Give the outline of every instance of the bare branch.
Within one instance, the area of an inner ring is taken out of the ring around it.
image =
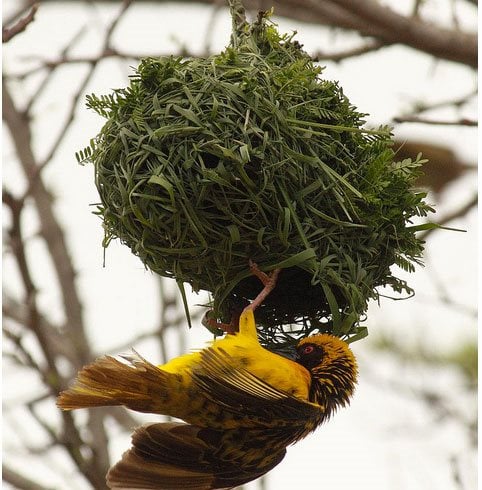
[[[477,67],[478,50],[476,34],[462,32],[455,29],[446,29],[427,22],[415,17],[406,17],[395,12],[389,8],[373,0],[328,0],[324,3],[334,4],[357,16],[360,22],[381,29],[376,37],[386,43],[401,43],[440,58],[458,62],[473,67]],[[360,31],[362,34],[364,29],[362,24]]]
[[[336,53],[327,53],[322,51],[318,51],[312,54],[312,58],[316,61],[328,60],[338,62],[345,60],[349,58],[362,56],[362,55],[376,51],[384,47],[386,47],[389,45],[375,40],[371,40],[360,46],[350,49]]]
[[[460,490],[464,490],[464,484],[461,475],[459,458],[455,455],[451,455],[453,456],[450,459],[450,464],[452,476],[453,481],[458,489]]]
[[[18,9],[12,12],[3,19],[3,23],[2,26],[5,27],[11,24],[17,20],[22,14],[31,8],[34,4],[38,3],[37,1],[33,0],[27,0],[29,1],[19,2]]]
[[[11,334],[10,338],[22,353],[26,364],[37,372],[41,377],[45,386],[49,388],[52,396],[56,397],[59,391],[65,387],[65,383],[57,368],[56,361],[56,353],[52,346],[50,337],[42,327],[36,301],[36,288],[31,276],[24,248],[20,223],[20,218],[24,203],[15,199],[8,191],[3,191],[3,202],[9,206],[12,214],[12,224],[10,232],[12,247],[23,282],[25,290],[26,302],[28,310],[28,321],[25,325],[33,332],[41,348],[48,370],[41,367],[24,347],[21,341],[21,337]],[[71,456],[85,475],[97,487],[100,479],[108,466],[105,462],[107,455],[106,447],[103,453],[100,451],[88,461],[84,459],[80,451],[83,442],[76,427],[71,413],[62,412],[65,432],[69,434],[68,442],[63,443]],[[92,420],[97,422],[95,433],[99,436],[99,441],[104,442],[100,437],[103,432],[99,426],[99,414],[94,414]],[[57,440],[52,431],[48,431],[56,442]]]
[[[31,355],[29,351],[25,348],[22,342],[22,336],[15,333],[6,327],[4,325],[2,329],[5,338],[10,340],[16,347],[17,351],[16,353],[9,356],[14,359],[19,365],[30,368],[36,371],[44,380],[46,377],[46,375]]]
[[[77,359],[76,366],[80,367],[90,361],[90,355],[84,331],[82,308],[75,282],[76,275],[66,243],[64,233],[54,214],[51,197],[42,180],[38,178],[37,163],[31,145],[31,134],[28,117],[16,108],[7,86],[3,83],[2,99],[3,105],[3,117],[10,132],[20,164],[29,183],[35,181],[30,190],[37,209],[41,227],[40,234],[45,241],[53,262],[63,299],[64,308],[67,320],[67,326],[72,342],[77,348]]]
[[[144,340],[151,338],[162,338],[168,329],[178,327],[185,322],[186,318],[184,313],[169,321],[160,319],[160,326],[142,333],[135,336],[127,342],[117,345],[107,352],[111,354],[116,354],[130,349],[134,345]],[[191,315],[191,319],[194,320],[202,315],[195,313]]]
[[[104,414],[112,418],[118,425],[128,432],[132,431],[132,428],[140,425],[140,421],[128,411],[123,407],[109,407],[107,408],[101,408],[100,410],[104,410],[109,413]]]
[[[35,203],[40,221],[40,235],[45,241],[53,262],[58,281],[63,297],[64,308],[67,319],[68,338],[77,350],[74,365],[78,368],[90,360],[91,356],[84,330],[81,302],[75,284],[75,274],[63,231],[53,212],[52,200],[38,172],[38,166],[31,145],[31,131],[27,115],[16,108],[7,87],[4,82],[2,98],[4,111],[3,116],[12,138],[20,164],[30,184],[29,191]],[[62,412],[63,432],[60,441],[81,472],[94,488],[101,488],[105,485],[104,476],[108,466],[106,462],[108,454],[101,414],[94,414],[89,419],[90,432],[96,435],[95,449],[91,457],[84,457],[81,448],[85,445],[71,413]],[[55,397],[64,383],[56,367],[54,352],[41,326],[35,302],[35,287],[29,279],[28,266],[22,270],[29,305],[31,309],[29,326],[35,334],[43,351],[50,373],[42,379],[50,388]],[[19,228],[19,220],[16,216],[19,205],[11,196],[6,195],[7,203],[15,214],[13,223]],[[16,229],[12,235],[21,237],[21,230]],[[19,254],[16,261],[22,265]]]
[[[59,65],[51,67],[46,66],[47,70],[47,74],[45,76],[43,81],[39,85],[37,89],[31,96],[25,107],[25,113],[29,114],[31,110],[32,105],[38,100],[43,92],[48,86],[54,71]],[[63,49],[60,57],[62,58],[66,57],[69,51],[81,38],[83,34],[86,30],[84,25],[78,32],[76,32],[72,38]],[[36,70],[32,71],[35,72]]]
[[[61,389],[62,385],[61,378],[58,372],[55,362],[55,354],[50,343],[50,339],[45,333],[40,326],[38,309],[37,308],[36,295],[37,291],[31,275],[25,251],[21,225],[21,215],[23,208],[23,202],[16,199],[5,189],[1,197],[3,201],[10,209],[12,218],[12,222],[9,234],[12,248],[22,280],[25,291],[25,303],[28,309],[28,316],[25,326],[30,329],[35,336],[43,352],[45,361],[50,371],[45,373],[43,369],[38,369],[46,384],[52,391],[54,395]]]
[[[266,6],[258,0],[244,0],[244,6],[251,11],[257,11],[261,8],[268,8],[272,6],[277,15],[286,17],[304,22],[326,25],[348,30],[358,31],[361,35],[374,37],[384,44],[403,44],[436,57],[464,64],[474,68],[477,67],[478,51],[477,34],[463,32],[456,29],[446,29],[416,17],[406,17],[401,15],[373,0],[275,0]],[[217,0],[184,0],[184,3],[200,3],[217,4]]]
[[[445,306],[450,306],[454,311],[458,311],[463,314],[468,316],[477,321],[478,314],[477,305],[468,305],[454,299],[454,296],[451,292],[451,284],[446,284],[443,279],[442,274],[440,274],[439,269],[432,262],[429,254],[425,254],[424,260],[427,267],[431,269],[430,278],[432,283],[436,291],[436,296],[420,293],[416,294],[425,302],[436,302]]]
[[[420,113],[442,108],[451,107],[458,108],[470,102],[472,98],[476,97],[477,93],[477,90],[474,90],[462,96],[457,96],[457,97],[439,101],[432,103],[428,103],[418,100],[413,103],[412,114],[410,115],[420,114]]]
[[[456,219],[463,217],[474,208],[477,206],[478,200],[478,195],[474,193],[474,196],[464,205],[443,217],[437,220],[437,223],[442,226],[446,225]],[[434,228],[425,231],[419,234],[419,238],[425,241],[427,237],[438,229]]]
[[[88,64],[93,65],[105,59],[112,58],[114,57],[125,60],[139,60],[146,57],[152,56],[152,54],[144,53],[130,53],[112,48],[109,48],[94,56],[74,56],[70,57],[64,54],[55,59],[39,59],[39,65],[21,73],[15,73],[7,75],[7,79],[22,80],[41,71],[48,70],[50,71],[62,66],[70,64]]]
[[[90,67],[86,75],[85,75],[76,92],[72,98],[69,105],[70,105],[66,120],[59,133],[50,150],[43,161],[37,167],[37,175],[41,172],[44,167],[49,164],[55,155],[70,127],[74,120],[75,113],[79,100],[84,94],[86,88],[90,82],[94,74],[97,62],[93,62]]]
[[[374,37],[384,44],[404,44],[418,50],[439,58],[467,65],[473,68],[477,68],[478,50],[476,33],[459,31],[456,27],[449,29],[441,27],[424,20],[418,15],[406,17],[397,13],[375,0],[274,0],[269,3],[258,0],[244,0],[244,5],[247,10],[256,12],[260,9],[273,7],[276,15],[312,24],[327,25],[347,30],[358,31],[361,35]],[[220,0],[183,0],[177,3],[201,3],[218,5]],[[158,0],[158,3],[167,3],[167,0]],[[466,0],[471,3],[476,4],[476,0]]]
[[[14,487],[20,490],[56,490],[52,487],[47,487],[42,485],[27,478],[6,465],[2,463],[2,479]]]
[[[66,342],[58,326],[54,325],[42,314],[38,311],[38,320],[41,329],[46,332],[53,350],[56,356],[62,356],[69,360],[75,366],[75,347],[70,342]],[[10,319],[19,325],[23,326],[28,325],[28,309],[26,305],[11,297],[5,292],[2,303],[2,312],[5,319]]]
[[[462,118],[454,120],[438,120],[425,118],[417,116],[398,116],[392,119],[394,123],[413,123],[434,125],[453,126],[465,126],[474,127],[478,126],[478,122],[467,118]]]
[[[19,19],[11,28],[3,27],[2,30],[2,43],[8,42],[14,37],[25,30],[28,25],[33,21],[36,13],[40,4],[35,3],[26,17]]]
[[[99,58],[95,58],[90,64],[90,68],[86,75],[79,86],[74,96],[71,101],[66,121],[46,157],[43,163],[39,164],[38,171],[40,170],[51,161],[68,131],[74,119],[76,108],[80,99],[83,95],[85,90],[93,76],[99,61]],[[120,11],[108,28],[105,35],[103,52],[110,51],[111,38],[114,32],[116,27],[131,4],[133,0],[124,0]]]

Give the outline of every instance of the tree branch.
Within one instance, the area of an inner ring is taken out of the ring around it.
[[[418,17],[405,17],[373,0],[274,0],[268,4],[258,0],[245,0],[244,4],[247,10],[257,11],[261,8],[269,8],[273,6],[276,15],[314,24],[327,25],[344,29],[358,31],[361,35],[374,37],[384,44],[403,44],[436,57],[464,64],[474,68],[477,67],[478,50],[476,34],[463,32],[456,29],[446,29],[427,22]],[[218,0],[183,0],[183,3],[202,3],[213,4]],[[159,3],[168,1],[160,0]]]
[[[12,248],[22,280],[25,292],[25,304],[28,308],[28,312],[25,325],[30,329],[35,336],[40,346],[44,356],[44,359],[48,367],[48,372],[45,372],[39,368],[39,372],[42,376],[46,385],[49,386],[55,396],[62,387],[62,379],[59,374],[55,362],[56,355],[51,346],[50,339],[40,326],[39,316],[36,298],[37,290],[32,278],[27,260],[22,234],[21,221],[21,215],[23,208],[23,202],[16,199],[5,189],[1,197],[3,201],[10,209],[12,218],[12,222],[9,234]]]
[[[361,45],[351,49],[344,50],[339,52],[331,53],[320,51],[316,52],[312,54],[312,58],[316,61],[323,61],[327,60],[331,61],[338,62],[345,60],[349,58],[362,56],[362,55],[376,51],[384,47],[387,47],[387,44],[375,40],[371,40]]]
[[[6,43],[10,41],[14,37],[25,30],[28,25],[33,21],[36,13],[40,4],[36,3],[32,7],[30,11],[27,16],[18,20],[11,28],[3,27],[2,30],[2,43]]]
[[[27,179],[30,184],[31,195],[35,202],[40,222],[40,234],[45,241],[49,252],[52,259],[62,295],[68,330],[73,342],[77,349],[76,367],[79,368],[90,360],[90,353],[84,332],[82,308],[75,282],[76,275],[67,246],[64,233],[53,212],[52,199],[43,182],[38,176],[37,163],[31,145],[31,135],[28,118],[25,114],[16,108],[7,86],[3,81],[2,86],[3,118],[10,133],[22,168]]]
[[[47,487],[39,484],[35,482],[30,479],[25,477],[6,465],[2,463],[2,477],[3,481],[7,482],[15,488],[21,490],[56,490],[52,487]]]
[[[437,109],[448,107],[453,107],[458,108],[470,102],[471,99],[477,97],[477,90],[474,90],[462,96],[457,96],[457,97],[439,101],[431,103],[427,103],[423,101],[416,101],[413,103],[412,114],[413,115]]]
[[[463,118],[452,120],[442,120],[430,119],[418,116],[398,116],[393,118],[393,123],[414,123],[434,125],[455,126],[463,126],[474,127],[478,126],[478,122],[467,118]]]
[[[473,208],[477,206],[478,200],[478,195],[474,193],[474,196],[464,205],[436,221],[439,225],[443,226],[451,222],[456,219],[460,218],[464,216]],[[426,240],[428,236],[438,229],[436,228],[426,230],[418,235],[421,240]]]
[[[62,129],[54,142],[43,163],[38,166],[38,172],[51,161],[68,131],[74,119],[76,108],[80,99],[93,76],[96,68],[101,58],[95,58],[90,64],[90,68],[78,88],[70,103],[70,107],[68,113],[66,121],[62,126]],[[103,51],[107,52],[111,50],[110,46],[113,33],[116,27],[131,4],[133,0],[124,0],[122,5],[120,11],[108,28],[105,35]]]
[[[60,328],[52,323],[42,314],[38,311],[38,319],[40,327],[46,334],[54,351],[56,356],[62,356],[69,360],[74,366],[76,357],[75,348],[70,342],[66,342],[65,338],[60,332]],[[2,304],[2,312],[5,319],[9,319],[19,325],[23,326],[28,325],[28,310],[27,306],[4,292]]]
[[[324,0],[322,1],[336,5],[355,15],[367,26],[375,26],[381,30],[376,37],[383,42],[391,44],[396,43],[403,44],[439,58],[465,64],[472,67],[477,67],[478,50],[476,34],[462,32],[455,29],[447,29],[431,24],[416,17],[406,17],[401,15],[373,0]],[[363,33],[363,26],[359,31]]]

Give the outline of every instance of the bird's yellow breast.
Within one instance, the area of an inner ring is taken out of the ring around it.
[[[270,385],[280,390],[293,395],[303,400],[308,401],[309,390],[311,381],[310,373],[301,365],[284,357],[274,353],[262,347],[257,340],[238,336],[229,336],[224,339],[214,344],[212,348],[221,348],[227,352],[233,359],[239,367],[245,369]]]

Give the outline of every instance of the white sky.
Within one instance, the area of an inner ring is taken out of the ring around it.
[[[378,490],[457,490],[447,458],[453,454],[461,458],[464,489],[475,489],[475,455],[468,451],[466,438],[458,425],[446,420],[434,423],[432,412],[416,400],[386,387],[394,377],[445,386],[455,397],[463,396],[460,378],[449,370],[423,371],[417,366],[406,366],[399,372],[400,364],[379,355],[374,365],[369,343],[381,332],[388,332],[408,342],[422,342],[437,351],[449,348],[462,339],[475,337],[475,320],[461,310],[439,304],[431,275],[435,270],[453,300],[474,310],[477,299],[476,262],[478,248],[476,215],[473,211],[466,219],[451,224],[466,229],[467,233],[438,232],[427,242],[430,266],[409,277],[409,283],[417,290],[416,298],[403,302],[386,300],[370,308],[367,324],[372,335],[352,347],[360,359],[361,375],[359,386],[351,406],[337,414],[328,424],[288,451],[287,457],[268,477],[269,489],[299,488]],[[90,168],[77,165],[74,156],[101,127],[102,119],[80,106],[76,121],[45,175],[57,202],[57,212],[66,227],[79,277],[88,328],[99,355],[128,341],[134,331],[151,330],[158,317],[155,279],[127,249],[114,242],[107,251],[106,267],[102,269],[101,226],[89,205],[98,200]],[[428,56],[393,46],[377,53],[336,65],[328,62],[324,77],[338,80],[351,101],[363,112],[370,113],[369,124],[387,123],[415,100],[436,101],[471,92],[476,84],[473,71],[449,62],[434,63]],[[78,56],[96,53],[105,24],[115,11],[114,6],[97,6],[94,11],[83,5],[42,5],[33,24],[4,49],[4,71],[19,73],[32,63],[25,56],[53,59],[81,26],[89,22],[89,30],[74,52]],[[212,9],[203,6],[133,5],[114,35],[116,46],[134,53],[173,53],[181,42],[195,52],[204,43]],[[35,150],[45,156],[65,118],[66,104],[85,68],[73,66],[64,68],[33,108],[36,120]],[[470,163],[477,161],[476,129],[406,125],[396,129],[396,136],[444,142]],[[281,31],[298,30],[298,39],[308,51],[341,49],[347,44],[344,36],[284,19],[279,22]],[[125,85],[130,69],[123,61],[105,61],[87,91],[101,94]],[[40,302],[54,320],[58,318],[58,293],[52,286],[53,281],[48,263],[40,260],[35,265],[35,276],[42,288]],[[453,185],[438,208],[441,213],[468,200],[476,187],[475,173],[470,173]],[[30,384],[6,366],[4,382],[6,400],[23,400],[30,392]],[[11,144],[4,137],[4,181],[15,189],[23,189],[24,182],[13,162]],[[218,15],[210,36],[214,50],[221,50],[229,40],[230,20],[223,14]],[[4,451],[8,461],[17,465],[25,457],[14,453],[16,434],[22,427],[4,426]],[[58,485],[58,474],[32,460],[32,472],[43,484]],[[195,328],[187,335],[188,348],[198,347],[210,337],[204,329]],[[112,454],[118,457],[129,445],[129,435],[119,435],[112,439]],[[14,94],[19,102],[36,88],[39,77],[29,86],[19,83]],[[4,261],[4,277],[10,287],[18,280],[11,262]],[[32,238],[31,257],[43,256],[43,248]],[[36,217],[31,213],[25,224],[32,236],[36,229]],[[143,344],[141,353],[155,362],[153,346]],[[88,488],[80,479],[72,478],[71,490]],[[433,19],[446,10],[428,5]],[[462,115],[475,118],[476,108],[468,108]],[[463,399],[459,402],[470,408],[476,401]],[[438,113],[442,117],[459,117],[450,111]],[[204,297],[193,297],[192,304],[204,302]],[[17,3],[5,1],[4,11]],[[473,27],[469,15],[462,21]],[[52,417],[52,406],[47,406],[47,416]],[[259,487],[255,482],[246,487],[253,490]]]

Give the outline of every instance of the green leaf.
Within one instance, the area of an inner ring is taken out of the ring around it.
[[[155,184],[160,186],[165,189],[168,193],[171,201],[174,205],[175,200],[174,195],[174,190],[173,186],[165,177],[158,175],[153,175],[149,178],[148,183],[151,184]]]

